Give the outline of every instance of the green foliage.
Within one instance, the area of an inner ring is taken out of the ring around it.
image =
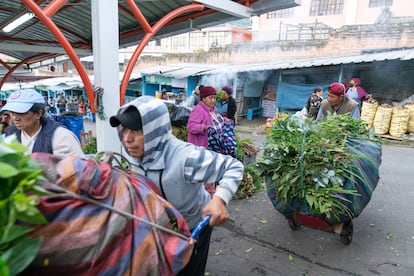
[[[32,238],[27,234],[32,230],[25,224],[42,224],[47,222],[44,217],[37,208],[38,197],[50,193],[36,184],[44,180],[43,171],[36,161],[26,154],[27,148],[17,142],[14,136],[4,138],[0,138],[0,244],[0,275],[16,275],[22,271],[32,262],[40,247],[42,238]]]
[[[96,137],[92,137],[90,143],[83,146],[83,152],[86,154],[96,154],[97,152],[97,144]]]
[[[356,194],[356,190],[347,190],[342,187],[348,177],[350,177],[353,166],[352,160],[360,157],[351,154],[346,144],[347,138],[369,138],[365,122],[359,119],[352,119],[347,115],[331,115],[321,122],[313,120],[304,120],[294,116],[275,121],[275,125],[270,130],[265,141],[263,158],[256,164],[262,175],[270,178],[277,191],[277,197],[287,204],[293,199],[298,199],[304,201],[314,214],[325,215],[327,219],[333,217],[338,218],[340,214],[349,214],[349,210],[344,203],[346,194]]]
[[[216,100],[217,102],[222,100],[222,96],[224,92],[225,94],[224,90],[220,90],[222,89],[218,90],[216,96]]]
[[[260,190],[263,186],[262,180],[259,173],[255,168],[255,162],[250,164],[245,164],[243,179],[239,186],[239,187],[235,194],[234,198],[239,199],[247,198],[251,196],[256,192]],[[246,143],[253,145],[252,139],[247,137],[242,139],[236,132],[236,136],[237,150],[236,157],[239,161],[243,162],[246,153],[243,150],[243,144]]]
[[[183,141],[187,141],[187,133],[188,135],[187,127],[185,126],[173,126],[172,129],[172,134],[177,138]]]
[[[235,199],[241,199],[248,198],[251,196],[256,192],[263,188],[263,185],[262,180],[259,174],[255,169],[255,163],[252,163],[245,166],[243,178],[235,195],[234,196]]]

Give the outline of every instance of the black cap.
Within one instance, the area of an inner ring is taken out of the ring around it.
[[[138,111],[134,106],[129,106],[123,113],[113,116],[110,117],[110,124],[112,127],[116,127],[120,125],[121,125],[126,128],[133,130],[141,130],[142,128],[142,122],[141,117]]]

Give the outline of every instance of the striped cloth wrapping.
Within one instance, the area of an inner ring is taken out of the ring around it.
[[[208,128],[208,149],[215,152],[223,154],[232,156],[232,157],[236,158],[237,154],[237,144],[234,127],[234,124],[230,122],[224,122],[222,128],[222,134],[213,127]]]
[[[193,247],[186,240],[134,219],[129,219],[124,216],[100,206],[60,193],[42,196],[38,206],[49,222],[45,225],[35,227],[32,236],[43,236],[42,246],[36,258],[23,275],[166,275],[175,275],[188,263]],[[172,222],[178,227],[176,231],[188,237],[191,233],[185,220],[172,205],[160,197],[150,188],[152,184],[144,177],[137,175],[132,176],[119,170],[112,168],[106,163],[96,161],[92,158],[86,159],[71,157],[56,161],[52,155],[38,153],[31,155],[44,166],[49,183],[40,184],[50,191],[56,191],[53,183],[79,195],[87,197],[167,228],[173,229]]]
[[[356,190],[358,195],[347,195],[343,196],[350,201],[342,201],[349,209],[351,213],[351,217],[345,214],[341,214],[338,218],[331,217],[329,223],[333,224],[341,222],[357,217],[370,201],[372,194],[376,187],[379,180],[379,169],[382,159],[382,149],[381,144],[367,139],[350,139],[346,141],[350,152],[358,158],[353,160],[354,164],[351,175],[345,182],[343,187],[347,190]],[[292,200],[287,204],[277,197],[277,188],[273,185],[266,185],[267,194],[273,205],[277,210],[288,218],[292,212],[298,212],[324,219],[324,216],[311,213],[307,205],[303,200],[297,199]],[[269,184],[270,178],[266,177],[265,181]]]

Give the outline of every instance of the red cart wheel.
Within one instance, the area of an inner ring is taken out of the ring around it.
[[[292,230],[296,231],[297,230],[300,228],[300,224],[297,223],[293,220],[295,219],[289,218],[288,220],[288,224],[291,229]]]
[[[353,234],[353,225],[352,220],[351,220],[344,222],[343,228],[340,234],[340,239],[343,244],[348,245],[351,243]]]

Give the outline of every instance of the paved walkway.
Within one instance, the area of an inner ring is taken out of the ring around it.
[[[236,126],[236,131],[242,132],[245,133],[263,133],[263,132],[260,127],[260,126],[265,124],[266,120],[266,118],[260,117],[261,118],[256,117],[252,119],[254,120],[248,120],[244,118],[240,118],[238,123]],[[84,119],[83,121],[84,125],[84,129],[86,132],[90,130],[92,131],[93,136],[96,136],[96,123],[94,122],[89,121],[88,119]]]

